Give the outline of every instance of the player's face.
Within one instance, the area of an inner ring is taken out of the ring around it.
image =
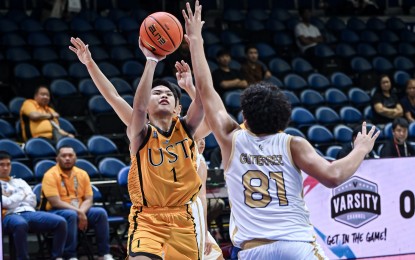
[[[49,104],[50,98],[50,94],[47,88],[43,88],[43,87],[38,90],[39,91],[35,94],[35,98],[34,98],[39,105],[41,106],[45,106]]]
[[[164,86],[157,86],[152,89],[151,93],[151,97],[148,110],[149,110],[150,115],[151,114],[157,111],[167,111],[171,113],[174,113],[175,107],[175,98],[172,91],[168,88]]]
[[[56,160],[58,164],[63,171],[68,171],[72,169],[75,164],[76,160],[76,155],[73,149],[68,147],[67,149],[66,147],[61,149],[60,150],[58,156],[57,155]]]
[[[257,49],[253,48],[252,48],[248,50],[247,55],[248,60],[252,62],[256,62],[258,59],[258,53]]]
[[[403,144],[406,140],[408,136],[408,129],[401,126],[397,125],[395,129],[393,131],[393,135],[395,139],[398,144]]]
[[[0,178],[5,178],[9,177],[11,170],[11,163],[10,159],[4,159],[0,160]]]

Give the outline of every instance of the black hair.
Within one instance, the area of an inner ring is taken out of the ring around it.
[[[62,149],[65,148],[70,148],[74,150],[75,154],[76,154],[75,150],[72,146],[68,145],[64,145],[60,146],[57,150],[57,154],[59,154]]]
[[[50,92],[49,88],[45,85],[39,85],[39,86],[35,88],[34,92],[34,96],[38,94],[38,93],[41,88],[45,88],[46,89]]]
[[[179,103],[182,95],[181,88],[177,85],[173,83],[170,83],[173,88],[176,92],[177,98],[179,101]]]
[[[8,159],[11,160],[12,158],[10,154],[6,151],[2,151],[4,150],[0,151],[0,160]]]
[[[158,86],[164,86],[170,89],[173,94],[173,95],[175,99],[175,106],[179,102],[178,93],[175,87],[169,82],[165,80],[161,79],[155,79],[152,84],[152,88],[154,88]]]
[[[392,125],[392,129],[395,130],[397,126],[399,126],[403,128],[407,128],[409,127],[409,123],[408,122],[405,118],[401,117],[397,118],[396,117],[393,121]]]
[[[261,82],[250,85],[247,89],[245,89],[241,95],[241,105],[244,117],[250,130],[251,131],[256,134],[272,134],[284,130],[288,125],[291,114],[291,105],[290,103],[282,91],[275,85],[265,82]]]
[[[245,47],[244,51],[245,49],[245,54],[247,54],[250,49],[254,49],[258,50],[258,48],[253,44],[249,44]]]
[[[217,52],[216,57],[217,58],[222,57],[220,56],[229,55],[230,57],[230,51],[227,49],[223,49],[225,48],[221,49]]]
[[[302,17],[306,11],[311,11],[309,7],[302,7],[298,9],[298,13],[300,17]]]

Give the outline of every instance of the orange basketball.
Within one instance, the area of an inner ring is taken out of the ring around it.
[[[183,30],[181,25],[177,18],[171,14],[166,12],[156,12],[146,17],[142,23],[140,29],[140,37],[143,44],[146,48],[150,50],[154,53],[158,55],[164,56],[170,54],[176,50],[182,42],[183,34]]]

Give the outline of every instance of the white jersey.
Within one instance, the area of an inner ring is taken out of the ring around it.
[[[245,129],[234,132],[232,153],[225,174],[231,208],[230,231],[231,239],[235,246],[240,247],[243,242],[258,239],[294,241],[315,241],[312,227],[309,221],[309,214],[303,198],[303,181],[300,171],[294,164],[291,156],[290,147],[291,136],[283,133],[259,137]]]

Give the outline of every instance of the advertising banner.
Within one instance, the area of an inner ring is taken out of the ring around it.
[[[304,174],[304,191],[306,203],[309,209],[311,221],[317,235],[317,240],[324,250],[327,256],[331,259],[366,258],[386,256],[407,255],[414,258],[406,258],[415,260],[415,157],[411,158],[377,159],[364,161],[354,176],[341,185],[333,189],[327,188],[311,177]]]

